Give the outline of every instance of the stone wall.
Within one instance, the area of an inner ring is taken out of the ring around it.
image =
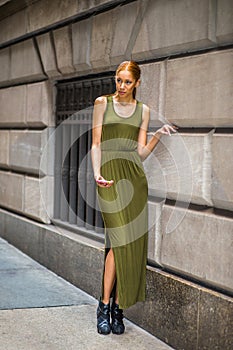
[[[228,296],[221,294],[157,268],[147,267],[147,297],[146,302],[137,304],[125,311],[126,317],[147,330],[172,346],[173,349],[197,349],[201,350],[206,349],[231,350],[232,344],[233,299]],[[32,220],[18,216],[0,208],[0,226],[1,236],[15,245],[24,252],[70,282],[98,299],[100,291],[104,254],[103,245],[84,236],[80,232],[75,234],[59,227],[37,223]]]
[[[1,169],[0,174],[0,204],[1,206],[33,218],[49,224],[52,213],[53,199],[53,169],[54,149],[52,149],[53,142],[47,142],[52,138],[54,127],[54,119],[51,87],[47,81],[33,84],[27,84],[5,88],[0,90],[0,164]],[[48,202],[44,203],[45,197]]]
[[[152,264],[226,293],[233,293],[232,245],[233,231],[233,187],[230,174],[233,170],[232,154],[233,138],[233,80],[233,8],[231,0],[156,0],[119,1],[101,0],[79,1],[49,1],[40,0],[24,2],[19,0],[17,8],[13,0],[0,7],[0,66],[4,68],[0,70],[0,205],[3,209],[49,224],[53,211],[54,142],[47,142],[52,138],[55,125],[55,105],[56,91],[53,85],[59,80],[112,71],[123,60],[132,58],[138,61],[142,70],[142,80],[137,96],[151,108],[151,118],[150,127],[152,131],[167,120],[180,127],[178,134],[163,138],[145,164],[149,185],[149,214],[150,229],[148,258]],[[187,343],[185,349],[193,348]]]

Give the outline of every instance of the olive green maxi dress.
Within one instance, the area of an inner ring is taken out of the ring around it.
[[[147,181],[140,158],[137,151],[137,146],[138,136],[142,119],[142,103],[137,101],[135,110],[133,114],[126,118],[121,117],[115,112],[113,102],[113,97],[108,95],[106,110],[104,116],[102,131],[101,148],[101,175],[108,180],[113,179],[115,183],[109,188],[104,188],[98,187],[98,197],[104,223],[105,227],[105,246],[106,250],[105,259],[110,248],[112,248],[114,254],[116,270],[116,282],[120,309],[125,309],[138,302],[136,301],[145,301],[146,279],[147,246],[148,242],[148,217],[147,204],[148,190]],[[115,288],[112,295],[114,296]]]

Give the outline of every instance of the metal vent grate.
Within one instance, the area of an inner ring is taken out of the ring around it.
[[[92,141],[92,134],[91,130],[93,105],[95,99],[99,96],[114,92],[115,84],[113,76],[106,76],[86,79],[75,81],[61,82],[57,83],[56,116],[55,185],[54,212],[54,222],[74,229],[75,227],[90,232],[95,235],[103,232],[103,223],[98,207],[90,154],[90,150]]]

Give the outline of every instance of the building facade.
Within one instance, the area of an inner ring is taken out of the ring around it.
[[[149,243],[147,277],[147,301],[127,310],[126,316],[176,349],[233,349],[233,307],[233,184],[232,180],[233,166],[233,0],[62,0],[1,0],[0,7],[0,235],[38,261],[95,297],[99,297],[104,254],[102,224],[97,205],[89,156],[91,137],[91,115],[94,98],[101,94],[114,92],[114,72],[120,61],[132,59],[138,62],[142,71],[142,80],[136,96],[151,108],[150,132],[169,120],[180,128],[178,134],[162,139],[144,165],[149,185]]]

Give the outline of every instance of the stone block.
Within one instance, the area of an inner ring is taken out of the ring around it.
[[[27,82],[45,78],[41,65],[39,57],[33,43],[33,39],[29,39],[24,41],[17,44],[11,46],[11,63],[10,78],[11,82]]]
[[[34,218],[44,223],[50,223],[50,220],[53,215],[53,177],[46,176],[46,177],[39,179],[31,177],[26,176],[25,179],[24,203],[24,214]]]
[[[232,44],[233,40],[233,7],[232,0],[220,0],[218,1],[217,2],[217,13],[216,28],[217,26],[216,32],[216,36],[219,43],[221,43],[228,44],[226,43]]]
[[[9,127],[26,126],[26,86],[22,85],[24,86],[19,86],[2,89],[0,91],[0,126]]]
[[[199,320],[198,343],[197,350],[207,350],[218,349],[231,350],[233,347],[233,338],[232,334],[233,324],[233,299],[229,297],[222,295],[218,293],[213,293],[212,295],[205,290],[202,290],[200,294],[199,309]]]
[[[93,69],[103,68],[102,69],[110,66],[110,59],[112,43],[112,37],[115,30],[116,13],[116,9],[111,11],[105,12],[93,17],[93,23],[91,36],[91,40],[90,59]]]
[[[48,146],[53,144],[53,142],[49,142],[49,129],[45,129],[42,131],[40,130],[36,131],[24,130],[10,131],[10,139],[9,162],[10,168],[33,174],[37,174],[44,175],[50,173],[51,176],[52,167],[53,167],[51,156],[51,151]],[[40,163],[43,155],[43,164]]]
[[[9,165],[9,149],[10,151],[9,144],[9,131],[7,130],[0,130],[0,166],[3,167],[8,167]]]
[[[194,134],[184,134],[174,134],[170,137],[164,135],[153,152],[144,162],[144,166],[148,181],[149,187],[149,194],[161,198],[167,198],[188,203],[187,206],[191,202],[197,204],[212,206],[211,195],[212,172],[211,155],[212,133]]]
[[[47,82],[34,83],[36,84],[23,85],[2,89],[0,91],[0,126],[5,127],[24,127],[28,126],[32,127],[51,126],[55,125],[55,119],[53,111],[52,86]]]
[[[140,31],[136,40],[132,53],[133,59],[138,60],[158,57],[167,55],[173,53],[179,53],[215,46],[215,9],[211,1],[207,0],[201,1],[184,0],[178,1],[165,1],[161,0],[157,1],[150,0],[148,4],[146,12],[144,16]]]
[[[82,238],[82,233],[78,234],[74,234],[60,227],[59,226],[56,233],[55,229],[50,227],[50,230],[46,229],[44,233],[44,242],[41,246],[41,259],[44,265],[56,272],[60,276],[64,277],[70,282],[88,293],[98,298],[99,298],[101,291],[101,286],[104,258],[104,253],[103,244],[95,242],[93,240]]]
[[[141,82],[137,90],[137,99],[141,101],[147,105],[150,109],[150,125],[153,126],[157,125],[158,127],[161,123],[159,121],[161,113],[160,99],[162,94],[162,87],[163,81],[162,77],[163,73],[163,63],[152,63],[140,65],[141,73]]]
[[[42,132],[40,131],[16,130],[18,131],[10,131],[10,165],[11,169],[13,169],[31,173],[38,174],[39,172],[40,160],[41,146],[42,148],[41,141],[41,136]]]
[[[24,176],[22,175],[15,174],[5,171],[0,171],[0,205],[3,207],[7,208],[21,212],[23,209],[23,201],[24,181]]]
[[[26,11],[24,8],[24,10],[16,12],[16,13],[1,20],[0,23],[0,42],[1,44],[10,40],[14,39],[23,35],[27,33],[27,18]]]
[[[27,125],[34,127],[49,126],[55,126],[55,117],[53,107],[52,87],[49,82],[41,82],[38,83],[27,85],[27,108],[26,117]]]
[[[212,160],[213,164],[212,187],[212,199],[215,207],[229,210],[233,211],[233,184],[231,174],[233,174],[232,149],[233,151],[233,134],[214,134],[213,141],[213,149]]]
[[[67,26],[62,28],[58,29],[53,32],[55,48],[57,65],[59,70],[62,74],[65,74],[74,73],[75,70],[73,66],[72,44],[71,35],[71,30],[69,26]]]
[[[148,259],[154,263],[160,264],[161,241],[162,237],[160,227],[161,229],[161,220],[162,206],[162,202],[156,202],[148,201],[148,212],[149,216],[148,225],[148,233],[149,237],[148,244]]]
[[[90,62],[90,56],[91,38],[92,26],[93,18],[90,18],[73,24],[72,27],[72,36],[73,58],[73,63],[77,71],[83,71],[90,69],[91,65]]]
[[[51,1],[46,0],[42,0],[31,3],[28,8],[29,32],[31,32],[41,28],[45,27],[77,14],[78,1],[70,0],[62,0],[64,1],[56,0]]]
[[[232,82],[233,68],[232,62],[233,58],[233,50],[224,50],[205,54],[168,61],[167,70],[166,88],[165,117],[171,122],[179,126],[188,127],[200,126],[207,127],[233,127],[233,101],[232,97],[233,93],[233,86]]]
[[[148,331],[170,345],[175,349],[179,349],[192,350],[196,348],[198,332],[197,331],[197,326],[199,291],[194,284],[191,283],[155,268],[147,267],[147,280],[146,301],[142,303],[138,303],[126,310],[125,311],[125,315],[135,323]]]
[[[41,57],[44,70],[48,77],[50,78],[59,76],[60,74],[57,69],[56,60],[56,56],[54,50],[54,48],[51,41],[51,33],[47,33],[36,37]]]
[[[142,5],[141,7],[142,2],[138,2],[128,4],[124,6],[120,6],[116,11],[115,15],[117,19],[116,24],[114,31],[111,53],[111,63],[117,65],[121,62],[131,57],[132,45],[134,44],[138,31],[140,28],[142,17]]]
[[[39,172],[40,176],[41,176],[45,175],[54,176],[55,160],[55,147],[56,137],[58,137],[57,133],[57,129],[53,128],[53,127],[45,129],[41,135],[41,145],[42,145],[40,153],[40,163]]]
[[[4,67],[4,69],[0,69],[0,86],[9,84],[10,74],[10,47],[6,47],[8,48],[2,49],[0,51],[0,66],[3,67]]]
[[[43,232],[42,227],[46,225],[39,223],[34,220],[24,217],[24,216],[13,213],[6,210],[0,209],[0,222],[4,223],[3,231],[2,229],[0,235],[11,244],[32,257],[38,261],[40,253],[40,241],[41,233]]]
[[[78,3],[78,12],[80,12],[88,10],[94,8],[92,7],[97,7],[103,5],[103,4],[112,3],[112,1],[110,0],[79,0]]]
[[[232,260],[233,248],[232,244],[233,220],[229,218],[219,216],[206,212],[201,212],[175,207],[165,206],[162,213],[162,233],[161,262],[163,266],[167,267],[171,270],[190,276],[205,283],[221,288],[227,291],[233,291],[233,279]]]
[[[50,223],[50,219],[53,214],[53,177],[49,176],[44,176],[46,177],[40,179],[32,177],[17,174],[5,171],[0,171],[0,206],[25,214],[27,216],[32,217],[39,221],[46,223]]]

